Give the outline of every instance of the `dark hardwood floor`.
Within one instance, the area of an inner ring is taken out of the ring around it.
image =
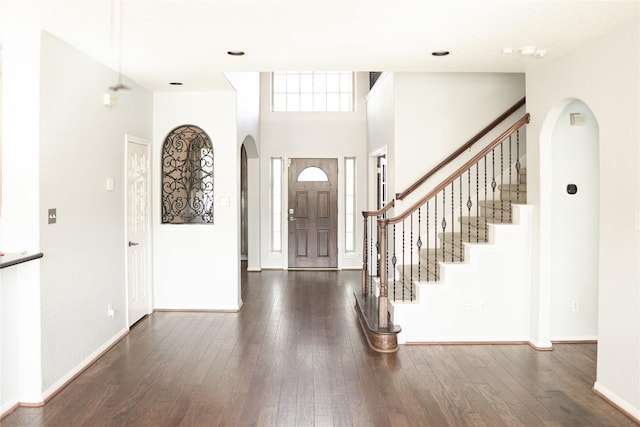
[[[557,344],[553,352],[537,352],[526,345],[403,346],[396,354],[380,354],[370,351],[357,324],[352,290],[359,286],[360,272],[303,272],[265,271],[261,273],[243,273],[243,310],[236,314],[158,312],[143,320],[119,343],[42,408],[20,408],[1,421],[2,427],[17,426],[306,426],[631,426],[635,424],[590,391],[595,379],[596,345]]]

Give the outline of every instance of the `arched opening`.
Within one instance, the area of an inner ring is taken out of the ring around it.
[[[259,271],[261,267],[260,264],[260,215],[259,202],[260,198],[259,179],[259,159],[257,145],[252,136],[248,135],[244,139],[240,149],[241,194],[240,209],[241,223],[240,244],[242,261],[246,260],[246,266],[248,271]]]
[[[248,212],[247,208],[248,200],[248,195],[247,188],[248,190],[247,169],[247,153],[244,144],[241,147],[240,159],[241,181],[241,197],[240,201],[241,219],[241,260],[246,261],[248,257]]]
[[[591,340],[597,338],[598,304],[599,210],[599,130],[596,118],[587,105],[579,100],[569,100],[555,110],[557,114],[550,115],[546,137],[550,138],[552,176],[549,196],[551,220],[550,240],[550,335],[552,341],[575,340]]]

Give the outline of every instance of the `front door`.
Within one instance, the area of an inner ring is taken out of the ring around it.
[[[151,274],[150,223],[149,182],[150,146],[148,142],[127,136],[126,153],[127,160],[126,195],[127,247],[127,306],[128,322],[130,326],[151,312]]]
[[[290,268],[337,268],[337,170],[338,164],[337,159],[290,159],[288,182],[289,191],[288,195],[289,205],[287,213],[288,223],[288,264]]]

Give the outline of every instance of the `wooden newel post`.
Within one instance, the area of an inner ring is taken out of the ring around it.
[[[368,215],[364,212],[362,212],[364,221],[363,220],[364,225],[363,242],[363,263],[362,286],[362,294],[363,296],[368,294],[368,286],[367,286],[369,274],[368,267],[368,256],[367,252],[368,248],[367,233],[367,221]]]
[[[380,233],[379,243],[380,247],[379,251],[380,255],[379,271],[380,285],[378,302],[379,308],[378,321],[379,327],[388,327],[388,306],[387,283],[387,250],[386,246],[387,232],[387,222],[383,219],[379,219],[378,221]]]

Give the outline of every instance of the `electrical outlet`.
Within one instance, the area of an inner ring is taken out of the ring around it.
[[[579,312],[580,310],[580,301],[578,300],[573,300],[571,304],[571,308],[573,312]]]

